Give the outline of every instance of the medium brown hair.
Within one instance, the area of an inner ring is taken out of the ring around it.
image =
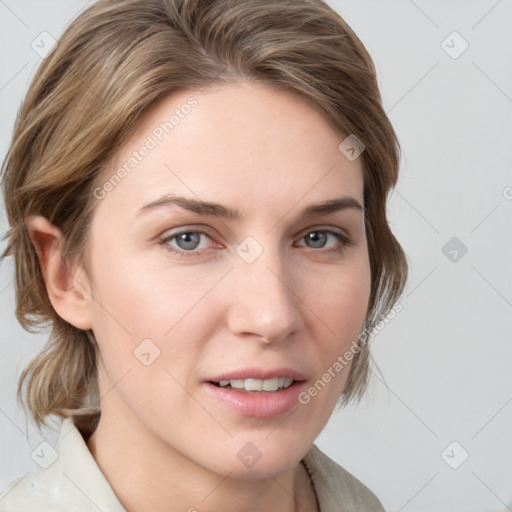
[[[363,154],[365,221],[371,270],[371,290],[367,318],[339,404],[361,397],[367,386],[369,370],[369,338],[373,327],[387,314],[402,293],[407,273],[406,257],[389,227],[386,215],[386,199],[397,180],[400,151],[395,133],[383,109],[373,62],[360,40],[337,13],[320,0],[101,0],[83,12],[72,22],[37,72],[17,117],[12,142],[2,168],[3,193],[9,221],[8,244],[2,256],[15,256],[16,318],[30,332],[46,325],[52,327],[46,347],[21,374],[18,390],[39,427],[50,413],[65,416],[87,410],[87,405],[98,405],[97,391],[96,344],[92,331],[80,330],[62,319],[52,307],[26,224],[29,215],[42,215],[62,231],[64,238],[62,261],[70,270],[72,262],[80,261],[87,245],[89,225],[96,201],[92,193],[101,170],[138,124],[141,117],[156,100],[174,93],[242,80],[256,81],[293,91],[325,114],[325,118],[342,133],[355,135],[366,146]]]

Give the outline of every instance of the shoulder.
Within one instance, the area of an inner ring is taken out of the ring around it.
[[[375,494],[354,476],[322,452],[316,445],[312,446],[303,460],[314,486],[320,506],[320,512],[333,512],[341,510],[348,512],[384,512],[384,508]]]
[[[43,467],[20,478],[14,479],[0,495],[0,512],[62,512],[72,510],[78,510],[85,512],[101,510],[105,512],[125,512],[91,454],[80,432],[74,425],[71,419],[66,419],[62,423],[58,445],[56,450],[48,444],[41,452],[44,462]],[[48,452],[44,453],[45,448]]]
[[[51,510],[57,512],[66,510],[65,504],[60,500],[55,499],[62,493],[60,491],[63,487],[61,480],[61,474],[53,468],[49,468],[44,470],[42,469],[29,473],[22,477],[13,480],[0,495],[0,512],[30,512],[34,510],[39,510],[43,512]]]

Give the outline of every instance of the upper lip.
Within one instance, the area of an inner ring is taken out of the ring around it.
[[[272,369],[264,369],[254,367],[250,368],[245,368],[223,373],[208,379],[209,382],[219,382],[222,380],[235,380],[256,379],[263,380],[272,379],[278,377],[290,378],[296,381],[301,381],[306,380],[306,377],[300,372],[293,369],[284,367]]]

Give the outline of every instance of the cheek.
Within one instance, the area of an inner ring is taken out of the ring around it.
[[[331,270],[328,274],[314,277],[310,284],[305,287],[309,290],[306,301],[313,311],[318,314],[319,320],[323,320],[330,329],[331,334],[345,339],[349,333],[356,331],[358,335],[365,318],[370,294],[370,274],[369,263],[364,258],[358,264]]]
[[[150,413],[163,407],[162,396],[166,397],[166,410],[187,410],[187,404],[178,382],[184,383],[191,372],[191,364],[195,359],[191,353],[198,350],[193,333],[186,329],[196,317],[193,306],[205,292],[204,287],[191,285],[190,276],[186,279],[177,272],[142,264],[134,258],[122,257],[112,257],[112,263],[97,268],[97,282],[94,329],[100,347],[102,367],[106,378],[105,389],[109,389],[115,384],[117,392],[136,414],[141,411]],[[107,396],[105,400],[114,400],[114,394]]]
[[[354,352],[358,345],[358,339],[366,316],[370,294],[370,272],[368,260],[362,257],[356,264],[337,269],[329,277],[325,276],[321,279],[317,279],[316,293],[308,295],[307,303],[315,314],[310,316],[311,329],[316,357],[318,362],[316,378],[322,381],[317,387],[322,390],[322,399],[316,402],[315,407],[320,407],[320,402],[324,402],[325,412],[335,405],[341,393],[351,368]],[[327,391],[323,391],[324,382]],[[313,395],[319,390],[312,390]]]
[[[158,266],[128,253],[121,251],[117,252],[111,248],[108,258],[98,258],[95,267],[96,283],[95,291],[96,303],[96,316],[104,320],[104,327],[117,325],[126,335],[137,336],[148,336],[150,329],[155,335],[155,319],[160,318],[160,324],[172,324],[172,315],[176,305],[182,303],[185,283]]]
[[[370,281],[369,268],[364,264],[358,267],[353,266],[343,271],[333,273],[330,279],[321,280],[316,288],[317,292],[309,295],[307,299],[313,313],[309,314],[309,329],[311,333],[310,360],[315,362],[315,373],[299,400],[304,408],[302,427],[308,426],[318,435],[329,419],[339,400],[348,378],[358,346],[358,338],[366,315],[369,297]]]
[[[213,289],[223,273],[224,269],[199,271],[192,266],[170,267],[160,260],[153,262],[132,256],[112,253],[109,264],[98,265],[96,269],[97,282],[95,294],[94,331],[104,344],[102,352],[106,364],[118,373],[135,363],[140,364],[135,358],[140,344],[144,343],[151,349],[155,345],[154,352],[159,354],[154,366],[172,362],[172,367],[181,366],[186,372],[186,361],[191,359],[190,352],[198,349],[201,338],[196,334],[200,331],[206,339],[214,323],[212,319],[218,308],[209,303],[209,290]]]

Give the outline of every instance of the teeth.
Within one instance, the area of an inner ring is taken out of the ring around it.
[[[279,379],[276,377],[277,378],[269,379],[262,381],[262,390],[265,391],[276,391],[279,387]]]
[[[244,389],[248,391],[276,391],[279,389],[286,389],[293,383],[293,379],[287,378],[277,377],[275,378],[262,380],[258,379],[232,380],[221,380],[219,383],[220,387],[226,387],[230,384],[232,388],[240,389]]]
[[[262,387],[263,381],[256,379],[246,379],[244,383],[244,388],[249,391],[261,391]]]

